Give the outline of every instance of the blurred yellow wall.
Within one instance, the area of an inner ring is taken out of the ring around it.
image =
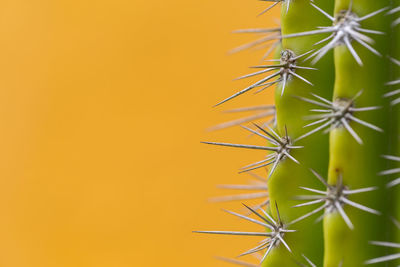
[[[200,144],[200,140],[240,141],[246,139],[241,129],[207,134],[205,128],[228,118],[220,114],[221,108],[211,109],[213,104],[244,86],[247,82],[231,82],[232,78],[248,71],[245,67],[259,62],[260,52],[246,52],[228,57],[226,51],[252,38],[232,35],[229,31],[240,28],[272,25],[270,16],[255,17],[266,5],[259,1],[236,0],[168,1],[130,0],[36,0],[2,0],[0,7],[0,266],[46,267],[159,266],[230,266],[215,260],[214,255],[235,256],[257,241],[253,239],[195,235],[191,230],[212,229],[219,230],[253,229],[251,224],[237,219],[220,211],[221,206],[238,210],[239,203],[222,205],[208,203],[207,198],[220,194],[215,184],[244,182],[245,177],[237,175],[237,168],[260,157],[260,153],[210,147]],[[230,107],[270,102],[272,94],[268,92],[255,96],[251,94],[226,105]]]

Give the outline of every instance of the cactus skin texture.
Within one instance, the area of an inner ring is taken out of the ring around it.
[[[284,160],[269,180],[269,189],[271,204],[275,201],[279,204],[280,213],[284,220],[290,222],[310,210],[310,208],[293,208],[297,203],[293,196],[301,194],[299,186],[314,187],[319,183],[307,168],[312,168],[321,173],[326,173],[328,165],[328,135],[313,135],[306,139],[296,142],[295,145],[305,146],[304,148],[296,150],[293,155],[301,164],[297,164],[289,160]],[[315,88],[322,89],[317,93],[324,97],[331,97],[333,89],[333,58],[326,57],[314,66],[308,61],[300,64],[310,67],[315,67],[319,70],[303,70],[298,73],[312,82],[313,86],[307,84],[297,79],[293,79],[286,85],[285,92],[281,96],[282,84],[277,85],[275,100],[277,115],[277,130],[281,133],[285,132],[285,126],[293,140],[307,132],[303,118],[308,115],[312,105],[293,96],[310,97]],[[288,13],[283,6],[281,14],[282,18],[282,35],[305,30],[311,30],[320,25],[323,16],[311,6],[308,0],[292,1]],[[314,224],[313,227],[308,227],[311,222],[303,221],[292,225],[299,232],[287,235],[288,243],[305,248],[302,252],[315,263],[322,264],[323,247],[322,230],[322,224]],[[262,266],[296,266],[292,256],[298,259],[302,256],[296,252],[292,255],[280,245],[264,262]],[[308,52],[314,43],[319,40],[314,36],[298,39],[283,39],[282,49],[289,49],[298,55]],[[333,3],[325,1],[321,7],[333,12]],[[271,213],[276,214],[273,208]]]
[[[378,190],[368,193],[357,195],[356,201],[366,206],[379,210],[384,215],[376,216],[355,209],[349,206],[343,207],[354,224],[354,230],[349,229],[337,213],[332,213],[324,219],[325,253],[325,266],[336,266],[343,260],[345,266],[362,266],[364,260],[385,254],[381,249],[367,245],[369,240],[377,240],[385,236],[387,216],[387,203],[384,180],[378,178],[377,174],[384,164],[380,155],[387,154],[388,144],[388,119],[388,108],[384,108],[363,113],[360,118],[386,130],[384,133],[377,132],[362,126],[355,125],[354,129],[364,141],[360,146],[344,128],[338,128],[332,131],[330,137],[330,154],[328,182],[335,185],[339,171],[342,175],[344,184],[350,188],[355,188],[371,186],[378,186]],[[359,66],[350,53],[344,46],[335,47],[335,82],[333,100],[340,98],[351,98],[363,89],[362,95],[354,103],[358,106],[387,106],[382,95],[382,86],[389,78],[387,71],[387,58],[374,55],[360,45],[353,46],[363,61],[363,66]],[[360,17],[390,5],[390,1],[385,0],[377,1],[354,0],[352,11]],[[363,27],[386,32],[390,32],[388,17],[378,15],[364,22]],[[380,51],[389,51],[389,36],[374,36],[375,44],[374,48]],[[348,8],[350,2],[342,0],[335,3],[335,14]]]
[[[204,143],[241,148],[266,150],[266,159],[247,167],[244,171],[256,171],[268,166],[268,184],[269,205],[253,209],[248,207],[250,215],[228,212],[234,215],[263,226],[265,232],[196,231],[200,233],[262,236],[260,244],[244,254],[259,254],[259,262],[254,264],[232,259],[222,258],[226,261],[237,265],[270,267],[283,266],[355,267],[362,266],[400,266],[400,123],[400,17],[400,0],[320,0],[263,0],[281,8],[281,30],[276,42],[274,59],[258,67],[262,70],[253,75],[261,77],[257,82],[217,104],[222,104],[248,92],[264,86],[263,90],[271,90],[271,85],[275,85],[275,112],[273,129],[257,125],[243,125],[248,130],[264,140],[259,146],[210,142]],[[249,123],[249,117],[237,121]],[[229,122],[229,126],[240,124]]]

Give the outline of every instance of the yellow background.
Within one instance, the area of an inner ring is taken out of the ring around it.
[[[220,208],[225,207],[240,211],[239,203],[221,205],[207,202],[208,198],[225,193],[215,188],[216,184],[245,182],[247,177],[237,175],[237,168],[261,157],[258,152],[210,147],[200,144],[201,140],[245,142],[247,134],[239,129],[210,133],[205,128],[232,117],[219,113],[223,108],[210,108],[213,104],[246,85],[248,81],[231,82],[234,77],[248,72],[246,66],[258,63],[262,51],[227,56],[228,50],[253,38],[230,34],[233,29],[272,25],[271,16],[255,17],[266,6],[264,2],[243,0],[161,1],[137,0],[59,0],[2,0],[0,4],[0,234],[0,266],[46,267],[81,266],[89,267],[162,266],[230,266],[215,260],[214,255],[235,256],[254,245],[257,239],[249,238],[193,235],[192,230],[258,230],[256,226],[221,212]],[[268,103],[273,93],[266,92],[257,96],[250,94],[227,104],[224,108]],[[257,139],[247,141],[257,143]]]

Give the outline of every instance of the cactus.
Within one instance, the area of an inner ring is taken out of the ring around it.
[[[251,115],[221,124],[211,129],[222,129],[233,126],[239,126],[259,140],[259,145],[253,145],[208,141],[203,143],[218,146],[266,151],[263,159],[242,168],[239,172],[251,174],[258,182],[244,185],[225,185],[219,187],[237,190],[252,190],[248,193],[215,198],[219,201],[262,199],[259,204],[251,207],[243,203],[247,213],[230,211],[226,213],[258,225],[263,229],[256,232],[235,231],[223,230],[194,231],[198,233],[260,237],[259,243],[239,255],[254,255],[256,262],[223,257],[218,259],[237,265],[270,267],[283,266],[295,266],[354,267],[367,265],[374,266],[399,266],[400,262],[400,166],[400,126],[399,122],[400,90],[400,50],[397,45],[400,40],[400,0],[334,0],[328,1],[306,0],[263,0],[268,5],[260,14],[264,19],[271,9],[281,7],[281,18],[280,27],[268,29],[248,29],[235,32],[263,34],[261,38],[237,48],[231,52],[237,52],[247,48],[260,47],[267,49],[261,60],[267,63],[254,66],[256,71],[238,78],[259,77],[257,81],[214,105],[219,106],[229,101],[238,101],[241,95],[252,91],[257,93],[275,88],[275,106],[266,105],[236,109],[232,112],[256,112]],[[268,167],[267,180],[256,174]],[[272,49],[276,50],[272,58],[268,59]],[[262,118],[263,124],[253,123]]]

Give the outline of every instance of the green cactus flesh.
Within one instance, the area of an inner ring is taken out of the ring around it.
[[[400,149],[400,48],[400,0],[337,0],[323,1],[301,0],[264,0],[269,6],[263,13],[276,6],[281,6],[281,28],[246,31],[266,34],[262,39],[238,49],[256,46],[276,38],[271,47],[276,50],[273,59],[258,67],[257,72],[241,78],[258,76],[257,82],[217,104],[222,104],[250,91],[271,90],[275,84],[275,106],[252,107],[238,110],[252,110],[260,113],[219,125],[218,129],[240,125],[260,139],[260,146],[213,142],[204,142],[209,144],[248,149],[265,150],[265,158],[244,168],[243,172],[255,172],[268,167],[268,179],[255,186],[243,185],[230,188],[257,190],[262,192],[229,198],[245,201],[254,197],[264,198],[260,205],[253,207],[246,206],[250,215],[227,211],[232,214],[262,227],[260,232],[197,231],[201,233],[258,236],[261,241],[243,255],[258,254],[260,259],[258,264],[252,264],[239,260],[222,258],[227,262],[247,266],[273,267],[278,266],[322,266],[326,267],[389,266],[400,266]],[[262,118],[268,121],[263,124],[254,124],[250,121]]]

